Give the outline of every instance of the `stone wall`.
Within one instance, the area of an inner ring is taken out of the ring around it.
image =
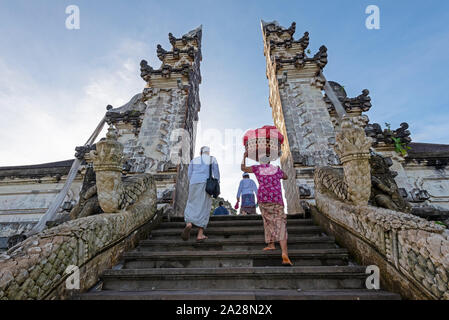
[[[73,160],[29,166],[6,167],[0,168],[0,238],[5,238],[28,231],[36,224],[46,211],[52,202],[64,185]],[[78,200],[79,192],[81,188],[83,177],[80,172],[75,179],[65,199],[68,211]]]
[[[416,207],[433,207],[441,211],[445,211],[447,218],[449,218],[449,145],[428,144],[420,143],[410,143],[411,149],[402,164],[408,180],[409,189],[407,189],[409,201]]]
[[[156,213],[156,191],[154,179],[150,179],[148,188],[140,197],[138,202],[121,212],[97,215],[68,222],[40,233],[11,248],[7,253],[0,256],[0,299],[4,300],[13,299],[62,299],[68,297],[71,293],[66,289],[65,280],[69,276],[66,272],[67,267],[71,265],[77,266],[80,270],[80,292],[85,291],[96,283],[101,272],[117,263],[120,256],[123,252],[134,246],[139,239],[143,227],[147,226]]]
[[[409,299],[440,299],[449,300],[448,278],[449,274],[449,231],[436,224],[412,215],[380,208],[365,206],[357,206],[334,199],[327,195],[319,192],[315,195],[318,211],[314,210],[314,217],[330,234],[335,236],[338,242],[349,249],[352,254],[365,265],[377,265],[381,271],[381,284],[387,289],[396,292]]]

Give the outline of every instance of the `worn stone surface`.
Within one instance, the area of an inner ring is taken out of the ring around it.
[[[380,290],[388,290],[400,294],[403,299],[424,300],[430,298],[424,293],[420,289],[403,274],[398,270],[391,263],[387,261],[381,253],[358,235],[351,232],[346,228],[338,223],[330,219],[314,207],[311,210],[313,221],[318,224],[329,234],[333,235],[340,246],[348,249],[351,254],[359,264],[366,265],[375,265],[379,267],[380,271]]]
[[[69,265],[75,265],[82,268],[93,259],[99,259],[103,261],[97,269],[84,268],[90,272],[89,281],[81,282],[83,290],[94,284],[91,279],[97,279],[100,272],[106,268],[112,267],[113,257],[117,257],[126,248],[121,241],[132,234],[135,230],[149,221],[156,212],[156,191],[154,179],[150,178],[149,188],[142,195],[141,200],[129,207],[126,211],[97,215],[68,222],[54,228],[46,230],[26,240],[15,247],[10,249],[7,253],[0,256],[0,289],[3,293],[3,299],[43,299],[53,297],[63,298],[65,285],[63,281],[67,276],[64,272]],[[104,250],[118,245],[114,254],[110,252],[100,257]],[[25,276],[28,272],[29,276]]]
[[[376,250],[387,263],[389,268],[383,268],[388,277],[393,277],[398,272],[408,285],[395,284],[404,296],[410,296],[407,287],[412,286],[419,292],[422,298],[433,299],[447,299],[447,287],[443,285],[448,276],[449,256],[449,232],[441,226],[412,215],[386,209],[367,206],[357,206],[333,199],[327,195],[317,192],[316,197],[317,207],[321,214],[333,223],[337,224],[352,235],[346,239],[347,247],[354,249],[354,254],[365,259],[366,263],[376,263],[377,259],[370,260],[370,254],[355,243],[360,242],[369,246],[370,250]],[[416,294],[414,298],[420,296]]]

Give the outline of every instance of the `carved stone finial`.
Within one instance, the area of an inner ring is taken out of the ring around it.
[[[409,130],[409,125],[406,123],[401,123],[399,128],[395,130],[392,130],[389,128],[382,130],[381,124],[376,123],[372,124],[368,124],[365,129],[366,135],[374,139],[374,147],[381,146],[391,146],[393,149],[395,142],[393,138],[400,139],[400,143],[406,146],[410,144],[412,140],[410,136],[411,134]]]
[[[122,168],[123,156],[123,145],[117,141],[118,136],[116,129],[112,126],[110,126],[106,135],[106,139],[103,139],[96,144],[96,151],[91,151],[91,154],[93,161],[94,168],[96,172],[101,171],[117,171],[121,172]]]
[[[319,68],[322,69],[327,65],[328,61],[327,47],[323,45],[323,46],[320,47],[319,50],[312,59],[314,61],[315,61]]]
[[[98,198],[101,207],[105,213],[114,213],[120,211],[121,207],[121,199],[123,191],[121,182],[123,161],[123,145],[117,141],[117,133],[114,127],[110,126],[106,135],[106,139],[103,139],[96,144],[96,150],[90,152],[90,157],[93,162],[93,167],[96,174]]]
[[[142,60],[140,64],[141,76],[144,81],[149,82],[151,78],[151,73],[154,71],[152,67],[148,65],[148,63],[146,60]]]
[[[157,54],[158,58],[162,61],[164,61],[166,54],[167,56],[167,51],[163,49],[161,45],[159,43],[157,46]]]
[[[337,132],[335,150],[339,157],[343,165],[344,173],[344,180],[347,186],[349,200],[357,205],[367,205],[370,198],[371,190],[370,165],[369,163],[370,155],[370,148],[372,144],[372,140],[366,136],[361,120],[357,117],[343,117],[341,125],[341,129]]]
[[[297,41],[302,44],[303,50],[306,50],[309,44],[310,39],[309,36],[309,32],[306,31],[304,34],[304,36],[300,39]]]
[[[176,38],[174,37],[172,33],[170,33],[168,34],[169,40],[169,42],[173,45],[171,46],[175,46],[176,42]]]
[[[295,34],[296,30],[296,22],[292,22],[292,23],[289,29],[287,29],[287,31],[292,37]]]
[[[362,94],[354,98],[348,98],[346,92],[343,86],[338,83],[333,81],[329,81],[330,86],[331,86],[345,110],[349,115],[354,116],[361,116],[363,112],[369,111],[372,106],[371,101],[369,94],[369,90],[365,89],[362,92]],[[328,105],[328,110],[331,115],[334,115],[336,112],[335,107],[326,94],[323,99]]]

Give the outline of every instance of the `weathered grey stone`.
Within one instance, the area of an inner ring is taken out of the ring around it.
[[[119,239],[136,234],[134,230],[148,222],[156,212],[156,189],[153,177],[144,175],[143,177],[133,177],[139,188],[146,187],[145,191],[136,203],[125,211],[117,213],[99,215],[75,220],[44,231],[26,240],[18,247],[8,253],[9,258],[0,261],[0,267],[2,271],[0,278],[0,289],[2,293],[1,299],[42,299],[46,293],[54,292],[59,297],[65,293],[64,284],[61,280],[66,267],[70,264],[77,264],[81,265],[103,254],[104,249],[113,244]],[[101,264],[108,266],[117,260],[125,246],[120,243],[113,253],[114,259],[102,257],[105,261]],[[85,285],[93,285],[102,269],[95,266],[91,272],[95,275]],[[79,240],[86,245],[86,250],[78,250]],[[24,252],[32,254],[25,256]]]
[[[441,253],[449,247],[448,231],[436,224],[409,214],[368,206],[355,206],[335,199],[318,191],[316,194],[317,206],[320,212],[348,230],[353,234],[360,238],[362,242],[367,243],[377,252],[382,252],[384,260],[388,261],[391,267],[396,264],[395,259],[398,259],[401,269],[395,270],[396,274],[402,274],[402,270],[407,270],[407,275],[398,283],[404,288],[402,293],[405,297],[410,294],[413,298],[444,299],[447,295],[447,272],[444,266],[447,257]],[[397,234],[399,246],[399,251],[403,257],[397,257],[391,234]],[[387,268],[381,271],[385,277],[392,276],[393,272]],[[409,291],[411,286],[422,288],[421,293]],[[380,262],[366,260],[366,264],[375,264]],[[357,255],[366,255],[366,252],[357,252]],[[359,248],[360,244],[352,247]],[[379,228],[383,231],[379,234]],[[406,282],[411,280],[412,284]],[[394,282],[398,280],[390,279]]]
[[[15,280],[19,286],[20,285],[23,284],[28,277],[29,277],[29,272],[28,274],[27,270],[20,270],[18,274],[15,278]]]

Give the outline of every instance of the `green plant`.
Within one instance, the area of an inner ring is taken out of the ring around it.
[[[387,123],[385,123],[386,128],[387,132],[391,134],[391,139],[393,140],[396,152],[402,154],[400,155],[405,156],[407,155],[407,151],[412,149],[406,145],[408,144],[402,142],[401,139],[393,136],[393,132],[391,129],[391,124]]]
[[[446,224],[440,221],[435,221],[436,224],[443,226],[446,228],[448,227]]]
[[[399,153],[403,156],[406,156],[407,154],[407,150],[411,150],[411,148],[404,143],[402,143],[400,138],[391,137],[394,142],[395,147],[395,151]]]

